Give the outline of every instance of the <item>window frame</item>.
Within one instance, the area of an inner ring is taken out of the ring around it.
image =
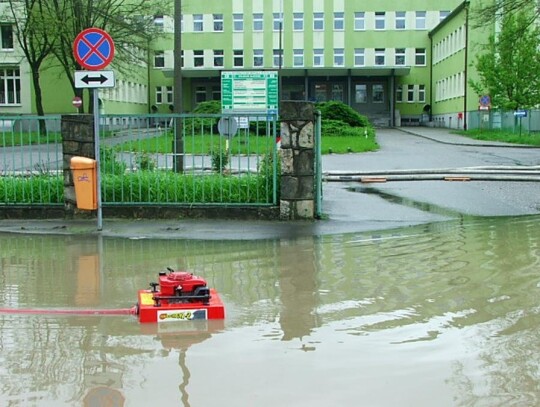
[[[223,32],[224,30],[224,18],[223,14],[219,13],[214,13],[213,16],[213,31],[216,32]]]
[[[204,32],[204,18],[203,14],[193,14],[193,32]]]
[[[354,15],[354,30],[357,31],[365,31],[365,12],[361,11],[363,12],[355,12]]]
[[[324,12],[314,12],[313,15],[313,31],[324,31]]]
[[[386,28],[386,12],[382,11],[379,11],[375,12],[374,26],[375,30],[385,30]]]
[[[233,13],[233,32],[243,32],[244,30],[244,17],[243,13]]]

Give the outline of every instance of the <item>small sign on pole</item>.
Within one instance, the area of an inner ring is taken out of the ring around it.
[[[75,96],[74,98],[73,96],[72,102],[73,106],[78,109],[82,106],[82,100],[79,96]]]

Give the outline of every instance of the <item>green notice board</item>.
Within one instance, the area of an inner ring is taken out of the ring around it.
[[[222,113],[253,113],[276,114],[278,111],[278,71],[226,71],[221,74]]]

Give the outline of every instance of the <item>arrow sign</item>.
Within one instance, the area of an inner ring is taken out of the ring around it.
[[[109,88],[115,86],[115,79],[113,71],[75,71],[75,76],[74,76],[76,88]]]

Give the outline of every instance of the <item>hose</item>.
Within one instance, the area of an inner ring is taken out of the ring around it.
[[[15,308],[0,308],[0,314],[23,314],[46,315],[134,315],[138,314],[137,305],[130,308],[112,309],[39,309],[25,308],[21,309]]]

